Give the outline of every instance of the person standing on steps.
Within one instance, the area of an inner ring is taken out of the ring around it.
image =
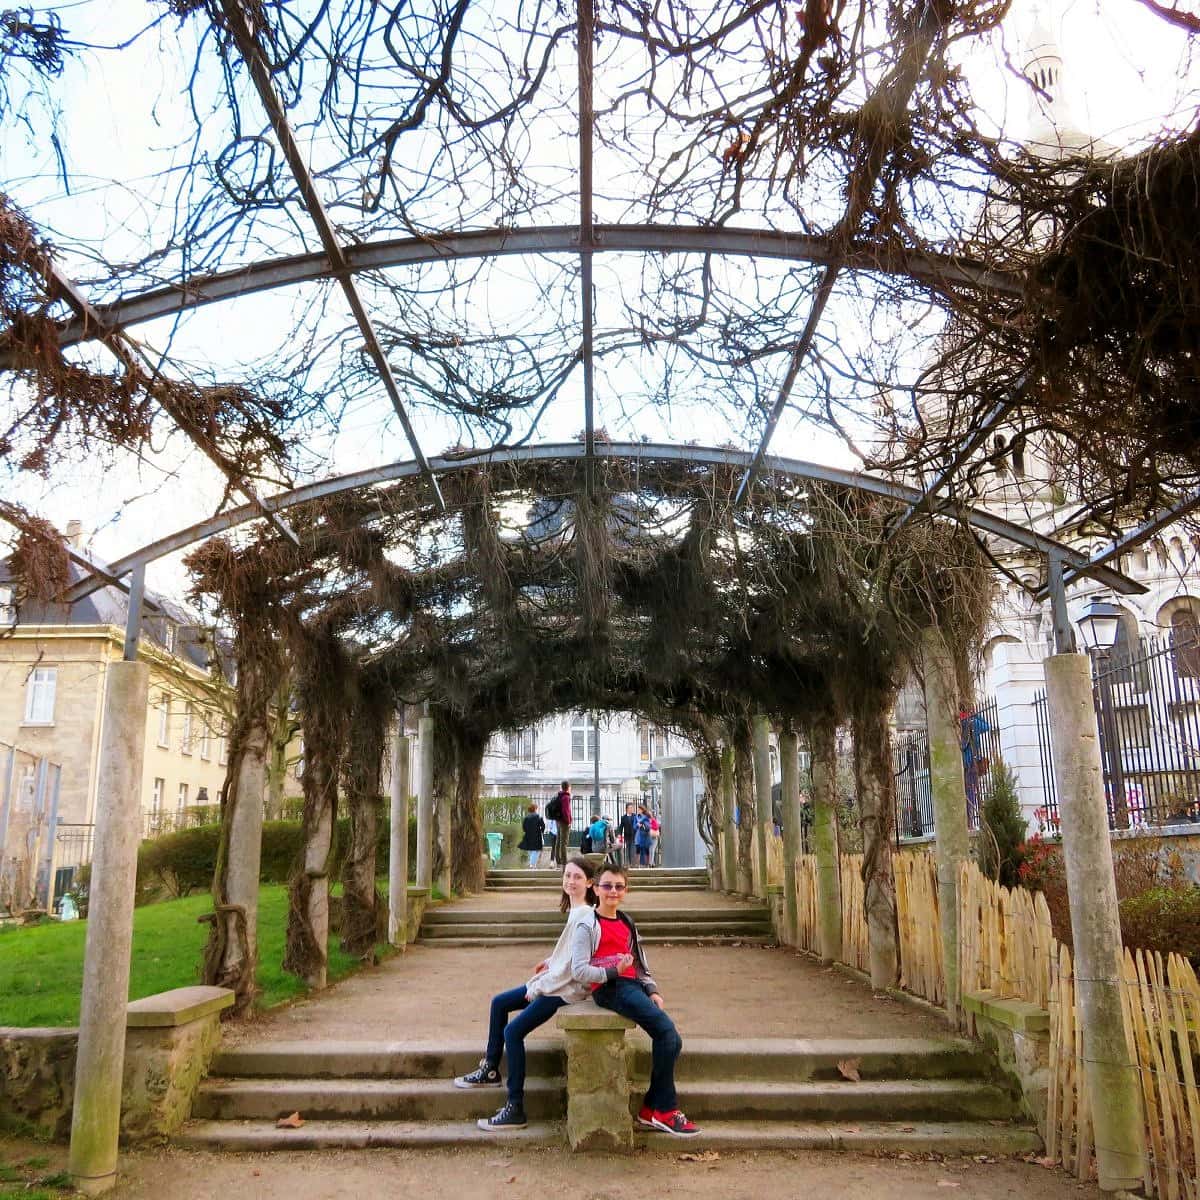
[[[559,791],[551,801],[546,812],[556,821],[557,830],[554,848],[555,858],[558,863],[565,866],[567,860],[571,822],[571,793],[569,780],[563,780]]]
[[[544,844],[545,822],[538,813],[536,804],[531,803],[523,820],[523,835],[518,847],[528,855],[528,869],[536,869]]]
[[[535,967],[533,976],[525,984],[494,996],[491,1002],[487,1048],[477,1070],[454,1079],[454,1086],[463,1089],[496,1088],[503,1086],[499,1069],[502,1053],[507,1062],[507,1101],[492,1117],[479,1119],[476,1124],[485,1131],[524,1128],[527,1123],[524,1105],[525,1063],[525,1038],[554,1015],[564,1004],[587,998],[587,985],[574,977],[572,954],[575,933],[581,929],[586,933],[595,923],[596,896],[592,887],[594,868],[585,858],[575,856],[563,867],[561,909],[568,917],[552,953]]]
[[[651,1037],[651,1078],[636,1120],[640,1125],[681,1137],[695,1136],[700,1130],[679,1110],[674,1077],[675,1064],[682,1049],[682,1040],[666,1009],[657,985],[651,975],[634,920],[619,909],[628,891],[628,874],[624,867],[606,865],[601,869],[596,885],[598,901],[595,921],[575,926],[572,936],[571,955],[573,977],[592,986],[592,997],[597,1005],[632,1020]]]
[[[651,835],[650,815],[645,805],[641,805],[634,819],[634,843],[637,865],[641,867],[650,867]]]
[[[636,827],[635,810],[635,803],[627,802],[625,806],[625,811],[619,822],[619,832],[621,844],[621,862],[627,867],[632,867],[634,863]]]

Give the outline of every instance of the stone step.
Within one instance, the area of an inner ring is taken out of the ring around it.
[[[273,1120],[297,1111],[306,1119],[323,1120],[349,1118],[400,1121],[426,1120],[467,1121],[492,1115],[506,1101],[505,1089],[458,1089],[449,1076],[438,1079],[318,1079],[272,1078],[238,1079],[210,1078],[202,1084],[193,1107],[193,1117],[216,1120]],[[564,1118],[566,1101],[565,1079],[530,1078],[526,1082],[525,1103],[529,1117],[540,1120]]]
[[[488,882],[485,886],[485,892],[504,892],[519,891],[543,893],[555,893],[562,890],[559,881],[544,884],[519,880],[514,881]],[[636,884],[636,892],[676,892],[685,893],[710,891],[705,883],[661,883],[656,881]]]
[[[814,1082],[686,1081],[680,1078],[678,1088],[680,1106],[699,1123],[702,1117],[724,1120],[826,1120],[971,1120],[1010,1119],[1018,1115],[1008,1091],[974,1079]]]
[[[995,1086],[971,1080],[798,1082],[700,1081],[679,1080],[680,1105],[695,1119],[750,1120],[964,1120],[1007,1119],[1015,1115],[1010,1095]],[[503,1089],[456,1089],[451,1079],[307,1079],[285,1078],[231,1079],[215,1078],[204,1081],[192,1110],[195,1118],[219,1120],[273,1120],[297,1111],[307,1120],[356,1119],[385,1120],[472,1120],[492,1114],[504,1101]],[[565,1080],[527,1078],[526,1111],[532,1119],[561,1119],[565,1114]]]
[[[425,912],[422,924],[443,925],[485,923],[496,921],[508,924],[529,924],[561,931],[565,920],[564,915],[558,912],[533,910],[521,911],[463,908],[456,905],[430,909]],[[770,912],[766,907],[730,904],[722,907],[712,906],[701,908],[655,908],[638,911],[636,917],[639,928],[677,922],[708,922],[747,921],[770,922]]]
[[[776,945],[776,939],[772,934],[747,932],[732,934],[706,932],[697,934],[660,933],[640,936],[640,942],[649,945]],[[545,945],[548,938],[534,936],[526,931],[506,936],[492,935],[484,936],[439,936],[425,940],[423,936],[420,944],[432,948],[477,948],[498,945],[510,946],[523,945]]]
[[[500,920],[472,922],[422,922],[419,933],[421,939],[480,938],[556,941],[562,930],[561,923],[542,925],[530,922],[517,923]],[[772,932],[770,921],[761,919],[723,919],[653,923],[644,923],[639,919],[639,936],[643,941],[655,937],[669,938],[727,936],[769,936]]]
[[[983,1048],[964,1038],[791,1039],[781,1038],[732,1039],[689,1037],[676,1071],[679,1081],[841,1081],[837,1063],[853,1060],[862,1080],[972,1078],[990,1080],[993,1068]],[[437,1045],[385,1042],[323,1042],[301,1041],[260,1042],[228,1047],[217,1053],[212,1066],[212,1075],[229,1078],[368,1079],[449,1079],[475,1068],[483,1049],[479,1039],[466,1037]],[[557,1038],[527,1042],[527,1070],[529,1079],[561,1077],[565,1068],[562,1041]],[[643,1033],[630,1034],[635,1079],[646,1079],[650,1067],[649,1044]],[[482,1037],[484,1013],[479,1013],[479,1032]]]
[[[655,879],[695,880],[708,883],[708,872],[702,868],[659,868],[633,868],[628,872],[631,883],[637,883]],[[517,878],[528,878],[555,881],[561,878],[561,870],[541,868],[531,870],[526,868],[503,868],[486,871],[487,880]]]
[[[961,1154],[1009,1155],[1039,1152],[1043,1144],[1035,1131],[1023,1126],[985,1122],[864,1122],[721,1121],[706,1123],[697,1137],[679,1140],[662,1133],[639,1129],[635,1136],[637,1143],[652,1149],[708,1148],[722,1150],[844,1150],[862,1153]],[[276,1129],[272,1121],[223,1121],[193,1120],[174,1139],[175,1145],[232,1151],[351,1149],[375,1147],[414,1148],[478,1144],[564,1145],[562,1123],[534,1122],[523,1130],[485,1131],[466,1121],[307,1121],[300,1129]]]

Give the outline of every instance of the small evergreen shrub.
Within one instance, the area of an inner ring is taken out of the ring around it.
[[[989,878],[1008,888],[1015,887],[1021,881],[1020,870],[1023,860],[1027,822],[1022,816],[1013,772],[1003,763],[997,762],[992,765],[993,783],[991,794],[985,799],[980,814],[980,827],[976,842],[976,859],[981,871]]]

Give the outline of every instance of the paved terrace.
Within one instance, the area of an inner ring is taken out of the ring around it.
[[[944,1036],[949,1032],[945,1022],[902,1001],[872,996],[869,986],[833,968],[823,968],[787,947],[662,945],[649,948],[650,965],[685,1040],[689,1037],[833,1037]],[[234,1040],[341,1040],[481,1043],[490,996],[525,980],[542,954],[537,946],[444,948],[418,943],[409,950],[328,989],[324,994],[269,1014],[250,1026],[231,1028],[228,1035]],[[545,893],[485,894],[456,904],[499,914],[520,907],[553,907],[553,899]],[[685,908],[730,901],[703,893],[669,893],[631,897],[630,912],[656,907]],[[533,1034],[533,1040],[558,1038],[552,1024]]]

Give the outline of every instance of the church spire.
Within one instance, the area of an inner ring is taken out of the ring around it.
[[[1027,138],[1031,148],[1058,152],[1065,141],[1076,142],[1079,134],[1064,88],[1064,60],[1056,30],[1060,23],[1052,0],[1035,0],[1033,23],[1024,43],[1024,74],[1030,82]]]

